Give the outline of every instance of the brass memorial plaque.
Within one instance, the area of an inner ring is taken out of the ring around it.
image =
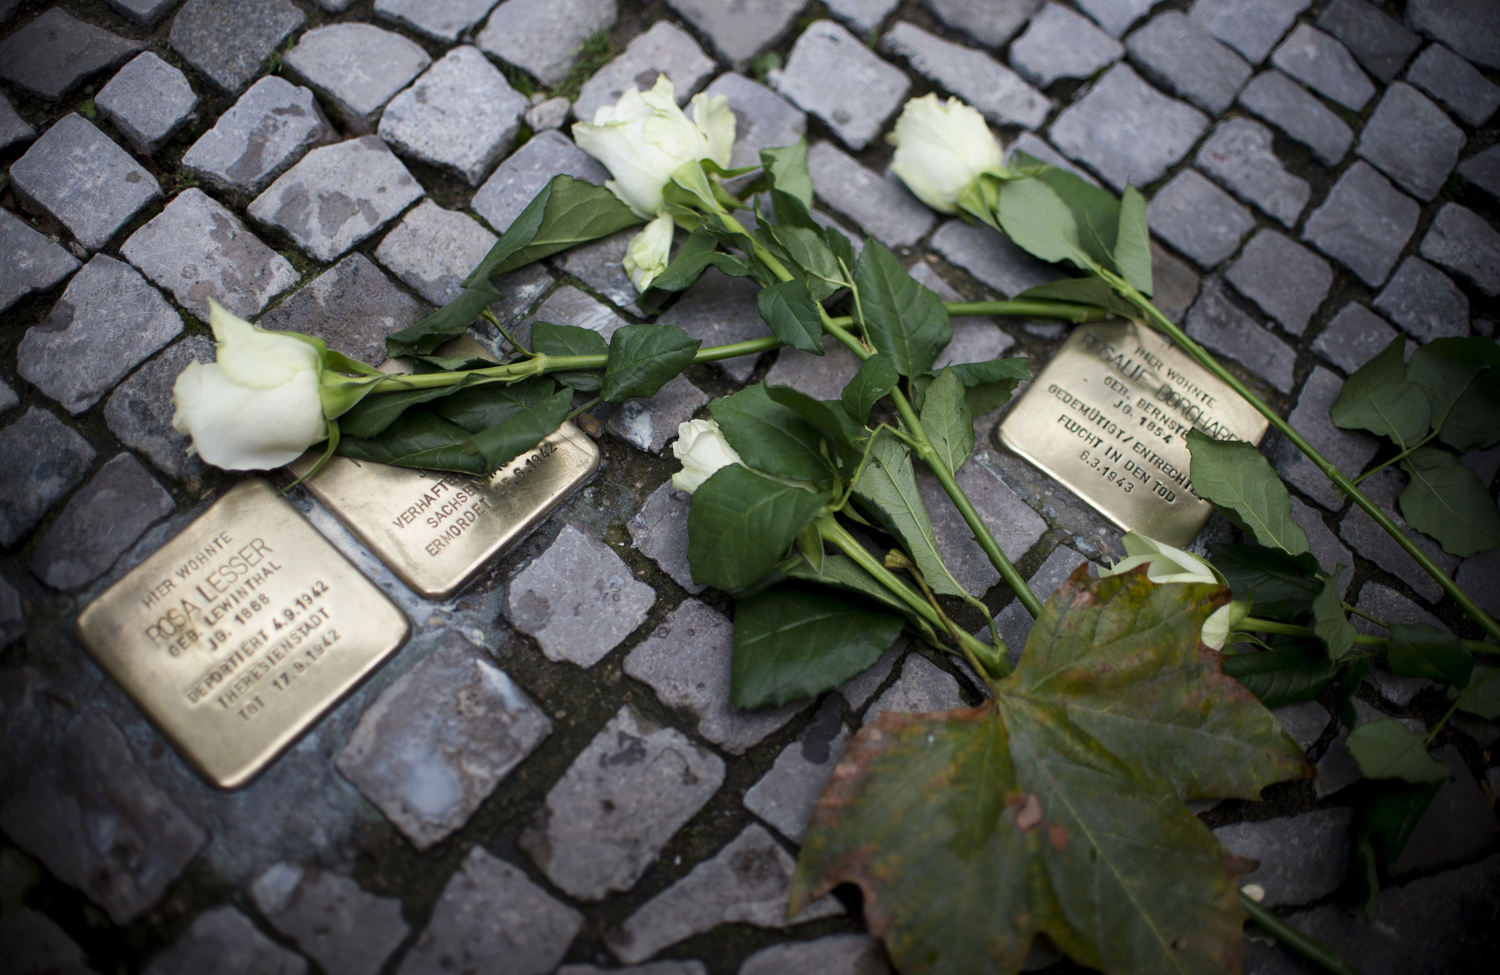
[[[1178,547],[1192,542],[1213,509],[1193,493],[1185,434],[1194,427],[1211,437],[1259,443],[1269,423],[1236,393],[1157,333],[1130,321],[1079,325],[1002,422],[999,435],[1005,445],[1053,477],[1121,527]]]
[[[428,598],[442,598],[459,588],[491,560],[522,539],[599,467],[600,449],[572,423],[566,423],[542,443],[487,477],[389,466],[337,456],[303,485],[413,590]],[[319,454],[311,451],[288,466],[299,477],[311,468]]]
[[[410,628],[406,616],[264,480],[250,480],[235,486],[198,519],[89,605],[77,619],[77,632],[92,656],[119,682],[189,762],[220,788],[235,788],[247,783],[403,643]]]

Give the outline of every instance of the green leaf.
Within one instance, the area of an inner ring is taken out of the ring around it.
[[[1392,440],[1404,449],[1417,443],[1428,431],[1431,413],[1427,397],[1420,386],[1407,379],[1404,355],[1405,335],[1398,335],[1388,346],[1348,378],[1331,410],[1332,421],[1343,429],[1363,429]]]
[[[440,416],[473,434],[503,423],[517,416],[540,409],[557,394],[556,385],[550,377],[541,376],[511,385],[492,383],[465,388],[429,407]]]
[[[776,227],[799,227],[818,232],[822,229],[812,217],[807,205],[799,197],[778,189],[772,189],[770,195]],[[758,219],[760,215],[757,209]]]
[[[1105,309],[1123,317],[1130,317],[1138,314],[1138,310],[1131,304],[1118,297],[1104,280],[1094,275],[1084,277],[1063,279],[1034,287],[1016,295],[1016,300],[1026,300],[1039,299],[1087,305]]]
[[[757,307],[761,317],[780,341],[794,348],[820,356],[824,354],[822,321],[813,296],[802,282],[793,280],[778,283],[760,290],[757,295]]]
[[[478,475],[488,472],[488,464],[482,456],[466,453],[464,445],[470,438],[470,432],[425,409],[402,415],[376,437],[367,439],[343,436],[338,444],[337,453],[350,457],[389,465],[461,472]]]
[[[1256,797],[1268,783],[1313,774],[1307,759],[1254,697],[1219,672],[1218,653],[1197,651],[1197,634],[1224,594],[1206,585],[1153,586],[1142,572],[1090,581],[1084,571],[1065,581],[1034,624],[1020,665],[984,707],[937,714],[884,714],[854,737],[815,812],[802,847],[790,907],[793,911],[842,882],[861,887],[866,915],[882,936],[895,968],[909,975],[956,975],[1019,971],[1035,936],[1042,933],[1080,965],[1111,972],[1213,975],[1235,969],[1244,945],[1237,886],[1248,865],[1232,856],[1181,803],[1196,796]]]
[[[636,397],[650,397],[691,363],[702,343],[675,326],[651,324],[621,326],[613,334],[610,341],[610,356],[606,367],[601,396],[607,402],[619,402]]]
[[[775,568],[804,527],[815,518],[829,498],[785,484],[740,465],[729,465],[716,472],[694,492],[688,523],[689,540],[688,557],[694,581],[728,591],[747,587]]]
[[[769,229],[791,259],[792,264],[805,275],[806,285],[814,300],[821,301],[827,298],[840,288],[844,275],[833,252],[825,242],[821,229],[810,229],[803,227],[776,225]]]
[[[1025,357],[1013,357],[972,363],[956,363],[949,366],[966,388],[966,398],[973,415],[982,416],[998,409],[1009,401],[1019,383],[1032,380]]]
[[[1435,339],[1422,348],[1429,353],[1480,366],[1500,367],[1500,342],[1488,337],[1472,336],[1474,337],[1451,337]]]
[[[467,286],[457,298],[407,328],[386,337],[387,354],[392,357],[428,354],[450,339],[463,334],[481,315],[486,308],[503,299],[503,295],[490,282],[488,278],[482,278]]]
[[[765,386],[766,393],[772,401],[792,410],[831,440],[840,462],[851,470],[859,463],[863,451],[863,443],[866,438],[864,429],[853,419],[840,401],[819,401],[789,386],[772,384]]]
[[[920,496],[909,452],[903,444],[887,435],[878,437],[871,450],[870,458],[854,491],[854,497],[882,526],[899,540],[903,549],[909,554],[933,591],[942,595],[962,596],[966,593],[948,571],[940,553],[930,519]]]
[[[1492,677],[1498,668],[1481,665],[1475,667],[1468,688],[1459,698],[1458,709],[1476,715],[1488,720],[1493,720],[1500,716],[1500,678]]]
[[[1345,567],[1340,564],[1325,580],[1322,589],[1311,604],[1314,618],[1313,630],[1327,648],[1330,661],[1338,661],[1352,648],[1357,632],[1347,618],[1342,607],[1341,590],[1338,581]]]
[[[1390,641],[1387,662],[1392,672],[1400,676],[1426,678],[1462,689],[1468,685],[1474,669],[1473,655],[1451,632],[1425,624],[1393,624],[1389,628]]]
[[[1383,718],[1361,725],[1349,734],[1347,746],[1365,776],[1371,779],[1399,779],[1412,783],[1441,782],[1452,775],[1448,766],[1428,753],[1425,739],[1413,733],[1402,722],[1389,718]]]
[[[1287,704],[1316,699],[1321,691],[1337,674],[1339,667],[1328,661],[1320,649],[1315,654],[1296,649],[1277,650],[1225,655],[1223,662],[1223,671],[1239,681],[1268,708],[1277,708]]]
[[[665,270],[652,281],[650,289],[666,292],[682,291],[694,283],[709,266],[714,266],[730,276],[750,276],[752,272],[750,265],[740,257],[716,250],[719,241],[704,228],[700,227],[692,233],[672,258]]]
[[[843,389],[841,399],[850,414],[861,424],[868,424],[870,412],[876,402],[889,394],[899,380],[895,367],[887,356],[876,354],[865,360],[855,375]]]
[[[457,392],[461,384],[451,386],[382,393],[366,397],[339,417],[342,435],[357,438],[369,438],[378,436],[410,407],[434,400],[444,398]]]
[[[842,599],[800,589],[777,587],[738,602],[735,613],[732,676],[732,704],[748,708],[781,705],[819,695],[838,686],[872,665],[899,635],[903,625],[901,617],[872,611]]]
[[[1120,217],[1120,202],[1110,193],[1060,169],[1049,169],[1032,178],[1006,182],[1000,188],[999,218],[1005,234],[1034,256],[1049,262],[1068,261],[1086,271],[1115,266],[1115,245]]]
[[[765,385],[757,384],[735,394],[714,400],[708,408],[724,436],[749,467],[773,476],[830,487],[834,481],[834,471],[821,449],[823,438],[821,431],[796,411],[772,400]]]
[[[1118,229],[1113,249],[1114,264],[1122,276],[1138,291],[1148,297],[1152,295],[1153,283],[1152,266],[1145,198],[1135,186],[1128,184],[1121,199],[1118,220]]]
[[[1442,785],[1437,782],[1414,785],[1398,781],[1387,780],[1370,784],[1367,792],[1356,805],[1354,831],[1356,848],[1368,842],[1380,862],[1388,866],[1398,859],[1420,820]]]
[[[1407,377],[1421,387],[1429,400],[1431,424],[1440,429],[1448,417],[1452,408],[1474,379],[1483,370],[1483,366],[1435,353],[1426,346],[1418,348],[1407,365]]]
[[[1438,439],[1460,451],[1465,452],[1487,448],[1500,440],[1500,370],[1492,368],[1477,376],[1459,397],[1442,428]]]
[[[1448,553],[1465,558],[1500,544],[1500,512],[1485,486],[1474,472],[1460,464],[1454,455],[1439,449],[1424,446],[1400,463],[1411,478],[1399,497],[1402,513],[1412,527],[1435,538]]]
[[[483,457],[491,470],[500,468],[521,454],[530,450],[558,429],[572,409],[572,389],[563,387],[535,406],[473,435],[466,448],[473,450]]]
[[[853,279],[859,293],[858,309],[866,334],[878,352],[887,356],[900,374],[909,377],[928,371],[939,352],[951,341],[952,331],[948,313],[937,295],[917,282],[882,244],[872,239],[866,243],[856,265]]]
[[[813,191],[808,168],[807,142],[804,138],[790,146],[760,150],[760,158],[774,188],[792,196],[801,201],[805,208],[812,207]]]
[[[920,421],[935,449],[938,458],[950,472],[957,472],[974,448],[973,415],[966,402],[964,385],[952,368],[945,368],[928,388],[920,416]]]
[[[814,567],[805,559],[796,559],[783,567],[783,578],[821,584],[862,596],[908,618],[908,622],[917,627],[925,627],[925,622],[887,588],[847,556],[839,554],[824,554],[822,567]]]
[[[1261,546],[1224,543],[1212,546],[1212,563],[1225,577],[1236,599],[1253,601],[1253,615],[1281,619],[1294,619],[1311,611],[1313,601],[1323,589],[1322,583],[1315,577],[1320,569],[1316,560],[1309,552],[1293,557],[1280,550]]]
[[[513,222],[465,281],[466,287],[508,272],[581,243],[601,238],[643,222],[608,189],[562,174],[553,177]]]
[[[550,356],[608,355],[609,345],[598,332],[588,328],[537,321],[531,326],[531,345],[534,352]],[[602,376],[599,370],[574,370],[549,374],[554,380],[575,389],[586,392],[598,390],[602,384]]]
[[[1302,528],[1293,521],[1290,495],[1273,468],[1255,445],[1242,441],[1222,441],[1209,437],[1196,428],[1189,431],[1186,440],[1191,456],[1190,474],[1196,494],[1222,509],[1242,528],[1252,533],[1262,545],[1278,548],[1293,556],[1308,552],[1308,540]]]

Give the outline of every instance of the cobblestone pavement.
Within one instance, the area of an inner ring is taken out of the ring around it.
[[[837,348],[821,361],[793,351],[693,368],[654,398],[605,415],[602,472],[526,542],[449,601],[415,597],[306,495],[296,504],[411,616],[414,636],[396,657],[248,788],[228,794],[204,786],[71,636],[77,612],[235,481],[187,456],[169,425],[171,381],[187,362],[212,356],[204,322],[208,297],[271,327],[306,330],[373,364],[384,358],[383,338],[455,295],[460,279],[552,173],[605,176],[571,141],[565,123],[666,71],[682,100],[700,89],[727,95],[740,120],[735,165],[806,133],[821,216],[884,241],[945,297],[1009,296],[1055,275],[991,233],[927,211],[889,173],[885,134],[905,97],[935,90],[967,99],[1017,148],[1118,190],[1133,181],[1150,197],[1160,303],[1351,474],[1373,459],[1376,443],[1327,419],[1341,379],[1395,336],[1493,335],[1499,310],[1500,4],[1481,0],[677,0],[0,0],[0,576],[0,970],[182,973],[591,972],[631,964],[638,973],[877,973],[886,967],[852,900],[825,899],[786,921],[787,881],[811,805],[853,730],[884,709],[930,710],[979,700],[963,669],[901,643],[841,691],[801,707],[749,714],[728,706],[729,603],[693,583],[685,558],[686,502],[667,485],[674,428],[715,396],[762,377],[833,396],[855,367]],[[1455,770],[1395,867],[1373,927],[1351,908],[1350,815],[1339,794],[1358,774],[1323,701],[1284,707],[1277,716],[1319,763],[1318,782],[1272,787],[1266,803],[1208,803],[1202,817],[1234,851],[1257,858],[1269,902],[1370,972],[1488,971],[1500,925],[1497,724],[1458,720],[1437,752]],[[991,415],[963,480],[1009,554],[1043,596],[1076,564],[1121,556],[1118,534],[1070,494],[998,447]],[[1441,620],[1474,636],[1428,578],[1297,453],[1270,441],[1264,448],[1299,495],[1293,506],[1323,564],[1354,563],[1349,599],[1389,620]],[[642,316],[618,263],[629,231],[511,275],[496,313],[516,325],[541,318],[608,331]],[[749,285],[711,272],[660,316],[713,344],[764,334]],[[1064,331],[1055,324],[957,321],[954,356],[1050,355]],[[963,581],[984,590],[1014,647],[1030,622],[956,520],[936,528]],[[1428,727],[1448,703],[1428,683],[1375,672],[1358,696],[1361,721],[1386,713]],[[568,599],[581,578],[607,579],[615,595],[571,627],[533,612],[537,598]],[[1491,613],[1500,613],[1500,551],[1461,561],[1432,552]],[[1301,963],[1253,936],[1249,971],[1297,972]],[[1463,460],[1493,485],[1498,447]],[[1389,506],[1402,485],[1394,468],[1369,486]]]

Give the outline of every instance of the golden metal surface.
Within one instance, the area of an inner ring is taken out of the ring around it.
[[[566,423],[534,449],[487,477],[395,467],[337,456],[303,486],[413,590],[428,598],[441,598],[455,591],[493,559],[521,540],[599,467],[600,449],[572,423]],[[320,453],[312,450],[288,466],[298,477],[310,470]]]
[[[999,430],[1001,442],[1074,492],[1119,526],[1179,547],[1191,543],[1212,511],[1212,506],[1192,493],[1186,433],[1194,427],[1213,437],[1259,443],[1269,422],[1223,383],[1155,332],[1129,321],[1079,325],[1004,419]]]
[[[216,786],[233,789],[247,783],[403,643],[410,628],[406,616],[264,480],[250,480],[235,486],[198,519],[89,605],[78,617],[77,632],[90,653],[124,688],[188,761]]]

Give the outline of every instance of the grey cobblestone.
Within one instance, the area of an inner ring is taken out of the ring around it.
[[[681,827],[705,805],[724,782],[724,761],[674,729],[653,724],[627,704],[605,725],[547,794],[545,807],[520,843],[553,884],[582,901],[599,901],[612,892],[629,891]]]
[[[1386,321],[1357,302],[1350,302],[1339,311],[1313,342],[1312,348],[1347,373],[1352,373],[1389,344],[1397,333]]]
[[[669,479],[650,494],[639,511],[626,525],[633,540],[633,546],[655,562],[676,583],[694,596],[704,590],[705,586],[694,583],[687,557],[688,539],[687,524],[691,495],[676,491]]]
[[[372,895],[351,878],[314,869],[308,870],[286,862],[272,866],[249,886],[249,894],[256,907],[279,932],[292,940],[329,975],[374,975],[410,932],[402,917],[399,899]]]
[[[1079,566],[1088,560],[1066,545],[1058,545],[1027,581],[1028,587],[1039,600],[1045,602],[1062,582]],[[994,618],[998,628],[1007,645],[1009,661],[1014,665],[1019,662],[1034,621],[1019,600],[1013,600]]]
[[[480,48],[495,57],[528,71],[546,85],[555,85],[566,77],[574,64],[576,52],[595,30],[612,28],[618,17],[618,0],[507,0],[494,9],[477,39]],[[590,121],[596,104],[590,104],[587,113],[579,111],[579,118]],[[668,71],[674,82],[680,85],[685,81]],[[661,70],[667,70],[665,65],[653,65]],[[640,71],[652,65],[642,65]]]
[[[923,0],[924,4],[941,23],[957,31],[964,32],[986,47],[999,47],[1015,34],[1040,4],[1041,0]]]
[[[98,254],[77,273],[45,319],[28,330],[17,346],[18,373],[74,416],[93,405],[141,362],[170,342],[183,328],[182,320],[164,297],[127,264]]]
[[[1329,413],[1342,388],[1342,380],[1330,370],[1317,365],[1305,381],[1296,405],[1288,420],[1319,452],[1345,474],[1352,477],[1360,473],[1379,448],[1377,442],[1364,432],[1341,430],[1333,425]],[[1345,497],[1335,490],[1324,474],[1293,446],[1283,443],[1276,448],[1275,464],[1282,477],[1324,507],[1334,511],[1342,508]]]
[[[1313,243],[1319,250],[1343,264],[1371,287],[1377,287],[1385,281],[1416,225],[1421,207],[1413,200],[1398,191],[1372,167],[1358,160],[1339,178],[1321,206],[1313,212],[1305,224],[1302,239]]]
[[[1127,30],[1154,5],[1153,0],[1077,0],[1077,5],[1088,14],[1107,32],[1116,38],[1123,37]]]
[[[1304,751],[1310,749],[1321,737],[1331,718],[1330,713],[1321,705],[1314,701],[1304,701],[1273,709],[1272,714],[1283,728]]]
[[[376,0],[373,11],[377,17],[409,28],[434,40],[452,43],[486,16],[495,5],[495,0]]]
[[[1273,230],[1262,230],[1252,237],[1225,276],[1239,292],[1249,298],[1290,333],[1302,336],[1315,312],[1326,297],[1333,282],[1333,272],[1326,262],[1305,248]]]
[[[210,316],[209,298],[216,300],[234,314],[248,319],[257,316],[272,299],[297,283],[298,274],[289,262],[247,230],[234,213],[195,187],[183,191],[155,217],[130,236],[121,248],[121,254],[157,285],[170,291],[179,303],[204,322]]]
[[[364,23],[339,23],[315,28],[302,35],[297,44],[284,58],[284,64],[295,76],[328,102],[355,134],[374,132],[384,106],[431,64],[431,58],[419,45],[400,34]]]
[[[1009,240],[986,226],[966,223],[956,218],[947,221],[932,235],[930,247],[950,263],[966,271],[982,284],[996,291],[1007,299],[1031,288],[1061,279],[1064,275],[1055,268],[1034,258]]]
[[[652,398],[627,400],[609,421],[608,430],[641,450],[661,455],[668,441],[676,438],[679,425],[690,419],[698,409],[709,402],[710,397],[683,376],[678,376],[667,382]]]
[[[307,961],[269,939],[234,907],[226,906],[203,912],[172,946],[155,957],[143,970],[146,975],[196,975],[208,971],[220,972],[224,975],[306,975]]]
[[[457,46],[388,103],[379,123],[379,136],[398,151],[421,162],[452,170],[473,186],[478,186],[492,167],[512,146],[529,103],[475,47]]]
[[[1362,131],[1356,153],[1384,172],[1403,188],[1422,199],[1431,200],[1441,188],[1457,161],[1466,136],[1434,103],[1408,84],[1397,82],[1388,88]]]
[[[666,617],[663,623],[629,653],[624,662],[624,673],[650,686],[664,705],[689,711],[697,720],[698,734],[732,754],[741,754],[776,731],[807,705],[803,703],[771,709],[747,710],[734,707],[730,702],[730,672],[732,656],[732,624],[722,614],[696,599],[688,599]]]
[[[866,36],[872,35],[885,19],[899,4],[899,0],[829,0],[825,5],[833,16],[846,23],[855,31]]]
[[[175,5],[175,0],[105,0],[109,5],[142,26],[151,26]]]
[[[1421,38],[1365,0],[1333,0],[1318,16],[1317,26],[1341,41],[1366,69],[1383,83],[1389,84],[1421,43]]]
[[[797,739],[781,750],[770,770],[745,792],[743,802],[746,808],[771,825],[794,843],[801,843],[815,806],[844,752],[850,733],[841,720],[836,696],[828,696],[814,719]]]
[[[1500,69],[1500,11],[1484,0],[1410,0],[1406,14],[1408,23],[1417,30],[1434,37],[1477,65],[1492,69]]]
[[[524,118],[526,124],[536,132],[559,129],[567,120],[572,110],[572,104],[566,97],[558,96],[538,102],[526,111]]]
[[[553,291],[529,319],[517,326],[513,333],[518,341],[529,346],[531,324],[535,321],[543,321],[592,329],[608,342],[615,330],[627,323],[605,305],[584,292],[568,284]]]
[[[950,674],[940,669],[920,654],[912,653],[905,658],[899,678],[873,701],[864,714],[862,724],[868,725],[885,712],[902,713],[933,713],[962,708],[964,704],[958,681]]]
[[[650,587],[633,578],[629,568],[610,548],[570,522],[550,547],[511,581],[507,606],[511,623],[534,638],[549,660],[572,662],[584,668],[592,667],[644,621],[657,596]]]
[[[1257,207],[1289,228],[1295,225],[1310,199],[1311,187],[1306,181],[1286,171],[1272,149],[1272,133],[1264,126],[1247,118],[1231,118],[1219,124],[1200,148],[1195,159],[1197,167],[1213,177],[1242,200]]]
[[[1308,539],[1310,552],[1318,559],[1320,566],[1331,567],[1338,565],[1353,566],[1354,562],[1351,552],[1343,545],[1324,521],[1320,512],[1292,496],[1292,518],[1304,531]],[[1353,571],[1344,573],[1340,581],[1340,595],[1346,595],[1353,580]]]
[[[576,146],[567,136],[553,130],[536,135],[500,165],[474,196],[471,206],[497,232],[502,234],[553,176],[563,174],[600,185],[610,177],[606,169]]]
[[[1454,745],[1448,744],[1434,750],[1433,756],[1449,766],[1453,776],[1442,785],[1413,831],[1401,855],[1390,867],[1392,876],[1401,876],[1450,864],[1476,856],[1492,845],[1500,831],[1486,797],[1479,787],[1474,775]]]
[[[457,298],[463,291],[462,282],[496,242],[496,237],[467,215],[444,209],[429,199],[425,199],[384,237],[374,254],[378,261],[431,304],[441,306]]]
[[[1308,146],[1324,165],[1333,166],[1342,159],[1353,142],[1353,130],[1315,97],[1281,72],[1272,70],[1261,73],[1247,84],[1238,97],[1240,105],[1279,128],[1289,137]]]
[[[1419,247],[1422,256],[1473,282],[1485,295],[1494,296],[1500,293],[1500,234],[1481,216],[1459,204],[1447,203],[1438,213]]]
[[[142,45],[77,19],[59,7],[52,7],[0,43],[0,79],[8,81],[49,101],[56,102],[90,75],[123,62],[140,51]]]
[[[770,335],[770,330],[759,314],[756,302],[759,285],[751,278],[727,276],[715,268],[709,268],[682,296],[677,303],[658,319],[659,323],[677,326],[695,338],[701,339],[704,347],[733,343]],[[757,356],[747,355],[716,362],[718,368],[738,382],[746,382],[755,367]]]
[[[1291,347],[1255,322],[1232,303],[1225,294],[1222,282],[1214,277],[1204,282],[1199,299],[1187,313],[1185,332],[1193,339],[1236,361],[1283,393],[1290,393],[1294,387],[1293,372],[1296,354]]]
[[[385,337],[410,325],[421,317],[421,304],[399,289],[364,254],[356,253],[345,258],[262,317],[257,324],[266,329],[295,331],[323,338],[330,346],[371,365],[378,365],[386,360]]]
[[[183,73],[147,51],[128,63],[98,93],[94,101],[104,117],[109,119],[138,151],[145,155],[152,155],[189,120],[199,101]]]
[[[1274,66],[1323,95],[1353,111],[1359,112],[1375,93],[1375,88],[1346,48],[1332,37],[1306,24],[1299,24],[1274,52],[1271,61]]]
[[[638,293],[622,263],[630,243],[640,231],[640,227],[629,227],[616,233],[592,242],[569,249],[554,259],[558,269],[577,278],[619,308],[639,317],[644,317],[637,303]]]
[[[810,148],[808,163],[814,190],[821,199],[836,211],[848,217],[888,248],[908,247],[918,242],[931,228],[936,221],[935,213],[919,201],[894,174],[877,175],[828,142],[820,141]]]
[[[1064,154],[1088,166],[1118,191],[1128,183],[1142,187],[1158,180],[1167,169],[1184,157],[1208,126],[1208,118],[1194,108],[1163,95],[1140,78],[1128,65],[1116,64],[1080,98],[1062,111],[1049,129],[1050,141]],[[1154,133],[1151,139],[1140,139],[1137,133],[1142,130]]]
[[[0,91],[0,149],[5,149],[18,142],[29,141],[35,137],[37,131],[19,115],[10,100],[4,93]]]
[[[786,67],[776,84],[779,91],[802,109],[821,119],[844,143],[856,152],[865,148],[900,107],[909,92],[910,82],[901,72],[872,53],[854,35],[834,21],[821,20],[814,23],[796,40]]]
[[[1259,867],[1242,879],[1242,883],[1260,885],[1266,894],[1262,906],[1269,907],[1311,903],[1335,891],[1343,883],[1351,841],[1352,810],[1340,807],[1315,810],[1295,816],[1252,823],[1241,823],[1214,830],[1214,835],[1230,852],[1259,862]]]
[[[1099,182],[1092,174],[1065,157],[1042,138],[1031,132],[1023,132],[1015,139],[1006,144],[1005,149],[1007,164],[1015,165],[1018,154],[1023,153],[1037,160],[1056,166],[1069,172],[1092,185],[1099,186]]]
[[[19,973],[57,973],[61,975],[95,975],[82,948],[46,915],[21,905],[8,911],[0,919],[0,950],[10,970]]]
[[[1231,49],[1217,41],[1194,20],[1179,11],[1169,10],[1157,16],[1125,38],[1130,58],[1149,74],[1163,80],[1175,93],[1214,114],[1222,112],[1232,104],[1237,93],[1252,74],[1252,68]]]
[[[854,354],[830,336],[825,336],[823,357],[790,348],[783,348],[778,351],[776,360],[765,376],[766,383],[791,386],[817,399],[823,400],[838,399],[843,389],[858,371],[860,363]]]
[[[828,896],[813,902],[794,918],[786,917],[795,862],[760,825],[751,825],[713,857],[697,865],[688,875],[641,907],[606,939],[615,956],[628,963],[642,962],[662,949],[724,923],[741,922],[764,928],[780,928],[842,913],[842,907]]]
[[[553,725],[533,699],[464,636],[450,632],[430,655],[393,683],[365,710],[336,761],[337,769],[421,851],[461,828],[497,786],[549,736]]]
[[[1185,169],[1154,194],[1147,210],[1149,223],[1153,232],[1206,269],[1217,266],[1239,249],[1240,242],[1254,227],[1254,220],[1248,210],[1194,169]]]
[[[318,260],[331,261],[378,230],[424,194],[423,189],[378,137],[367,136],[312,150],[251,203],[248,212],[252,218],[278,228]]]
[[[1040,516],[989,470],[976,462],[969,462],[957,472],[956,479],[1008,558],[1015,562],[1046,532],[1047,526]],[[1000,581],[1000,575],[973,537],[973,532],[947,497],[936,477],[923,470],[917,477],[918,486],[930,514],[935,535],[944,560],[961,586],[976,596],[981,596]]]
[[[7,412],[19,403],[19,397],[11,386],[0,379],[0,414]]]
[[[253,84],[219,120],[190,147],[181,162],[186,169],[217,189],[257,194],[303,156],[309,149],[337,141],[337,136],[309,89],[293,85],[281,77],[266,77]]]
[[[117,387],[107,402],[104,415],[109,429],[124,445],[146,456],[157,469],[179,481],[194,480],[204,468],[201,460],[187,451],[189,441],[187,436],[176,431],[171,424],[173,413],[172,388],[179,373],[190,361],[209,362],[214,361],[214,344],[205,336],[193,335],[174,345],[137,371]]]
[[[1007,67],[982,52],[946,41],[905,22],[897,22],[886,34],[882,42],[886,49],[906,59],[914,70],[975,108],[996,125],[1019,125],[1027,129],[1035,129],[1045,120],[1052,106],[1051,101]]]
[[[730,169],[760,164],[759,150],[791,145],[804,136],[806,129],[806,115],[772,90],[737,73],[727,72],[718,76],[703,92],[710,97],[722,95],[728,99],[729,106],[736,116],[736,136],[730,163]]]
[[[456,971],[478,971],[503,957],[508,971],[517,975],[544,975],[554,970],[585,921],[582,914],[553,898],[511,864],[476,846],[447,883],[429,922],[397,969],[398,975],[444,975]]]
[[[708,37],[722,57],[731,62],[743,65],[755,54],[785,32],[804,5],[804,0],[742,0],[736,3],[725,3],[721,0],[667,0],[670,6]]]
[[[1469,335],[1469,300],[1448,276],[1415,255],[1405,259],[1374,302],[1374,307],[1422,343],[1436,338]]]
[[[78,114],[68,114],[56,122],[10,168],[11,183],[20,200],[56,218],[90,252],[102,248],[127,221],[162,194],[155,178],[94,125]]]
[[[1049,0],[1032,18],[1023,34],[1013,41],[1009,50],[1009,62],[1033,84],[1045,89],[1059,78],[1086,78],[1123,56],[1123,45],[1070,8]]]
[[[174,18],[170,34],[171,47],[221,91],[236,96],[254,79],[269,56],[282,47],[285,40],[306,23],[306,15],[287,0],[188,0]]]
[[[26,295],[50,289],[81,266],[77,258],[8,210],[0,209],[0,311],[4,310]]]
[[[654,85],[659,74],[664,73],[672,80],[678,104],[683,104],[702,87],[714,70],[714,63],[688,33],[666,21],[660,21],[628,43],[624,53],[596,73],[584,84],[574,105],[575,117],[590,122],[600,107],[614,105],[623,93],[633,87],[648,91]]]
[[[1361,588],[1357,605],[1360,612],[1392,624],[1420,624],[1442,628],[1441,621],[1395,590],[1376,582],[1367,582]],[[1383,661],[1378,660],[1373,663],[1374,669],[1363,681],[1372,687],[1382,699],[1398,707],[1405,707],[1423,690],[1435,686],[1433,681],[1425,678],[1397,676],[1390,672]],[[1385,635],[1386,629],[1358,616],[1353,616],[1352,621],[1361,634],[1369,636]]]
[[[0,430],[0,547],[10,548],[29,531],[54,504],[80,483],[96,456],[96,451],[80,434],[43,408],[35,406]]]
[[[80,588],[104,573],[145,532],[177,511],[172,498],[131,454],[123,452],[104,465],[89,484],[76,493],[38,541],[29,561],[30,569],[47,585],[63,591]]]
[[[1404,581],[1429,602],[1435,602],[1442,597],[1442,588],[1373,519],[1360,508],[1352,506],[1339,525],[1340,536],[1357,553]],[[1368,497],[1382,508],[1391,519],[1404,532],[1446,573],[1450,574],[1458,567],[1458,559],[1446,553],[1431,539],[1409,528],[1400,513],[1397,498],[1407,479],[1394,468],[1386,468],[1363,482],[1361,486]]]
[[[789,972],[816,972],[822,975],[888,975],[889,970],[884,951],[874,939],[866,935],[830,935],[816,940],[778,944],[761,950],[746,960],[737,975],[782,975]]]
[[[1436,44],[1428,47],[1413,63],[1407,73],[1407,81],[1445,105],[1468,124],[1477,127],[1483,125],[1500,105],[1500,87],[1491,82],[1469,63],[1442,45]]]
[[[1297,15],[1308,8],[1311,0],[1257,0],[1251,3],[1240,0],[1195,0],[1188,15],[1208,33],[1236,50],[1254,65],[1263,61],[1294,21]]]
[[[1500,552],[1490,550],[1465,560],[1461,563],[1454,581],[1477,601],[1480,606],[1493,615],[1500,610]]]

